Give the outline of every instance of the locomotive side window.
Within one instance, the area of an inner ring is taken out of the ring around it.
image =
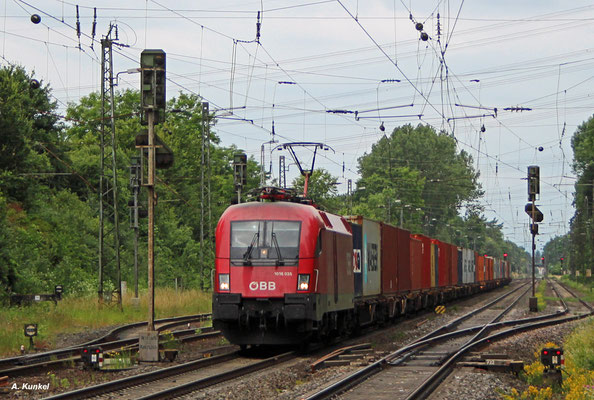
[[[256,221],[237,221],[231,222],[231,245],[230,254],[232,261],[235,265],[251,265],[253,261],[268,265],[272,263],[279,265],[297,265],[299,256],[299,249],[301,222],[297,221],[273,221],[260,220]]]
[[[315,253],[315,257],[317,257],[321,255],[322,251],[322,230],[320,230],[317,240],[316,244]]]

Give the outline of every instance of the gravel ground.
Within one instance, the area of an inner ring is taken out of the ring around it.
[[[326,350],[306,357],[302,357],[274,368],[230,382],[224,387],[218,387],[187,395],[184,399],[221,399],[236,400],[297,399],[327,385],[358,368],[361,362],[348,366],[327,368],[311,373],[310,364],[330,351]],[[480,302],[475,298],[461,301],[448,307],[446,314],[438,315],[429,313],[407,318],[395,325],[372,333],[356,340],[358,342],[370,342],[374,351],[366,362],[370,362],[435,329],[443,323],[466,313],[470,307],[474,307]],[[496,391],[508,391],[513,387],[523,391],[527,385],[510,373],[495,373],[469,368],[461,368],[450,375],[447,390],[441,391],[438,396],[431,399],[474,400],[500,399]],[[31,391],[11,391],[9,398],[37,399],[55,393],[157,369],[171,364],[163,365],[142,365],[133,370],[117,373],[104,373],[83,371],[78,369],[64,370],[38,376],[26,377],[26,383],[51,383],[49,391],[38,393]],[[579,322],[575,322],[524,333],[491,344],[488,351],[494,353],[506,353],[511,358],[529,363],[534,362],[534,351],[539,345],[548,341],[563,344],[565,338]],[[200,350],[214,347],[221,344],[221,339],[213,339],[199,343],[187,345],[176,363],[195,359]],[[535,315],[528,311],[527,298],[525,304],[511,314],[506,318],[513,319]],[[101,332],[89,332],[80,342],[99,336]],[[549,304],[544,313],[555,312],[558,308],[558,304]],[[487,296],[493,298],[501,294],[501,289]],[[64,335],[64,340],[71,345],[71,339]],[[339,347],[348,345],[355,341],[347,341]]]

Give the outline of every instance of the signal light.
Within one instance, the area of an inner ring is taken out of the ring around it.
[[[164,114],[166,102],[166,55],[164,51],[160,49],[146,49],[141,54],[140,60],[141,68],[141,107],[143,112],[141,121],[144,125],[148,122],[145,117],[146,110],[153,110],[155,115],[155,124],[159,123],[164,121]]]
[[[536,195],[540,193],[540,189],[539,174],[540,176],[539,166],[533,166],[528,166],[528,201],[532,201],[536,199]]]
[[[239,153],[234,155],[233,163],[234,173],[234,182],[236,188],[241,188],[247,184],[247,155],[244,153]]]
[[[544,348],[541,352],[541,363],[545,366],[545,371],[550,370],[556,370],[560,368],[564,363],[564,359],[563,350],[560,348]]]

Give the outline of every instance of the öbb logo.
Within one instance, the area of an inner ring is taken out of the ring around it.
[[[272,291],[276,289],[276,283],[274,282],[268,281],[270,282],[260,281],[261,282],[252,281],[249,285],[250,290],[255,291],[255,290],[259,290],[263,291],[268,290]]]

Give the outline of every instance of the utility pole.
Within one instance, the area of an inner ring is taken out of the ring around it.
[[[101,41],[102,53],[101,76],[102,74],[101,97],[100,154],[99,211],[99,281],[98,291],[99,304],[103,304],[104,296],[104,281],[108,267],[115,274],[115,289],[118,307],[122,310],[121,279],[119,250],[120,246],[117,176],[115,127],[114,112],[114,92],[112,47],[118,39],[117,26],[111,24],[107,34]],[[110,221],[114,225],[106,230],[106,220]],[[112,248],[107,244],[110,234],[112,238]],[[106,146],[111,148],[110,154],[106,156]],[[112,31],[115,31],[115,38],[112,38]]]

